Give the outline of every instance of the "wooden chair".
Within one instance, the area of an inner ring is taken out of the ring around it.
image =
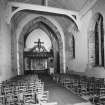
[[[41,102],[46,103],[48,102],[48,95],[49,97],[48,93],[49,95],[48,91],[44,91],[42,97],[40,99]]]
[[[35,97],[35,93],[24,93],[23,97],[24,103],[35,103],[33,104],[37,103],[34,101],[36,100]]]
[[[0,95],[0,105],[4,105],[5,103],[5,96],[4,95]]]
[[[14,105],[14,94],[7,94],[5,98],[6,98],[6,105]]]

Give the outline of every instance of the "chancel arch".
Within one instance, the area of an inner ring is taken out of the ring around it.
[[[104,67],[104,32],[103,21],[103,17],[101,13],[97,13],[94,15],[92,28],[90,32],[89,33],[89,62],[91,66],[99,66]]]
[[[70,50],[71,58],[73,58],[74,60],[75,56],[75,39],[74,35],[71,35],[70,42]]]
[[[18,41],[18,49],[23,49],[20,51],[19,52],[19,69],[20,67],[22,71],[23,67],[23,50],[25,44],[24,43],[28,36],[34,29],[41,28],[42,28],[43,31],[45,29],[39,26],[41,26],[41,24],[49,30],[50,34],[50,40],[52,37],[53,41],[53,47],[54,45],[54,39],[55,41],[56,42],[58,47],[56,51],[56,54],[55,51],[55,47],[53,51],[54,51],[54,56],[56,57],[53,57],[57,60],[55,60],[55,64],[59,65],[59,67],[54,65],[55,68],[56,66],[56,70],[59,70],[56,72],[63,72],[64,69],[63,58],[64,60],[63,56],[63,52],[64,54],[63,49],[63,44],[61,36],[59,30],[57,28],[52,22],[45,18],[41,16],[42,17],[38,17],[32,20],[26,24],[23,28]],[[58,63],[60,64],[57,64]]]
[[[39,12],[43,14],[44,13],[56,14],[61,15],[67,17],[75,23],[75,24],[78,28],[79,29],[80,24],[79,23],[79,19],[75,17],[78,17],[78,13],[77,12],[65,10],[63,12],[63,8],[62,10],[57,8],[55,8],[57,9],[53,8],[49,7],[51,8],[47,7],[47,8],[43,6],[44,7],[40,6],[33,5],[31,4],[32,5],[25,4],[21,5],[20,3],[16,3],[10,2],[9,5],[12,10],[12,7],[16,7],[16,9],[14,11],[10,12],[10,15],[8,19],[7,20],[9,24],[10,22],[15,15],[19,12],[24,11],[34,11],[38,12],[41,11]]]

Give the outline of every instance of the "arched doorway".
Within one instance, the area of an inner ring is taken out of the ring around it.
[[[63,68],[64,65],[62,65],[63,63],[63,44],[62,39],[60,33],[57,29],[57,28],[52,22],[45,18],[41,16],[42,17],[38,17],[32,20],[26,24],[23,28],[18,41],[18,49],[21,49],[21,51],[19,51],[19,68],[22,69],[20,70],[24,72],[23,67],[23,49],[25,45],[24,43],[30,33],[34,30],[38,28],[40,28],[45,31],[44,29],[46,28],[47,30],[46,32],[48,33],[49,32],[48,36],[49,36],[51,40],[53,45],[54,59],[54,68],[58,74],[59,72],[60,74],[60,69],[64,69]],[[44,27],[44,28],[42,27],[43,25]],[[56,46],[57,44],[57,48]]]

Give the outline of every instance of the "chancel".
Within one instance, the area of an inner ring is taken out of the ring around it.
[[[24,51],[24,71],[27,75],[29,73],[33,73],[38,72],[36,73],[40,72],[44,72],[47,73],[48,71],[48,67],[49,69],[48,64],[48,62],[49,58],[53,57],[53,53],[52,52],[48,52],[44,46],[41,44],[44,44],[44,42],[41,42],[41,40],[39,38],[37,42],[33,42],[35,43],[34,47],[27,51]]]
[[[0,0],[0,105],[105,105],[105,30],[105,0]]]
[[[38,52],[40,52],[41,46],[41,44],[44,44],[44,42],[41,42],[39,38],[38,41],[39,42],[35,42],[33,43],[37,43]]]

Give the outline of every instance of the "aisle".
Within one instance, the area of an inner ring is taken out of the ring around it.
[[[39,75],[39,77],[45,84],[45,90],[48,90],[49,92],[49,97],[48,101],[51,102],[57,102],[58,104],[59,105],[72,105],[77,103],[86,102],[87,102],[87,101],[76,95],[69,91],[65,88],[61,86],[59,85],[61,84],[58,84],[52,80],[50,76],[46,75]]]

